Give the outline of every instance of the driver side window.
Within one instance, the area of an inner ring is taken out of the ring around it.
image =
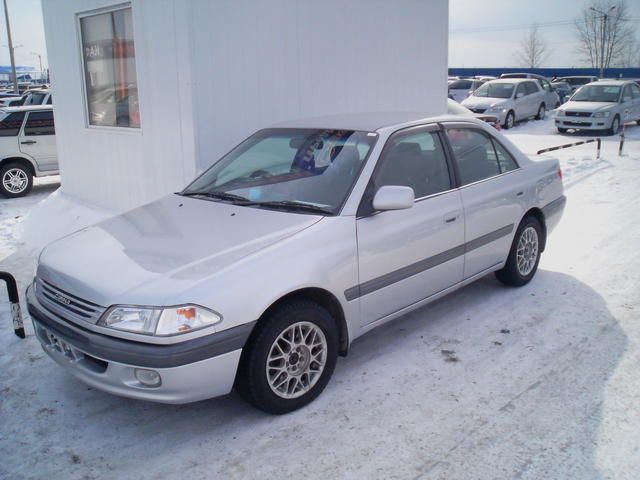
[[[525,85],[526,84],[522,83],[518,85],[516,92],[515,98],[518,98],[518,96],[524,96],[527,94],[526,91]]]
[[[386,145],[381,162],[381,167],[376,174],[374,181],[376,191],[382,186],[388,185],[399,186],[408,186],[413,188],[416,199],[442,192],[451,189],[451,183],[446,159],[441,141],[436,132],[418,131],[412,128],[413,132],[401,132],[393,136]]]
[[[631,87],[632,86],[628,85],[624,88],[622,100],[624,102],[629,102],[632,100]]]

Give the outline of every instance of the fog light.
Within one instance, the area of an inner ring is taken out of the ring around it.
[[[161,378],[159,373],[155,371],[151,370],[143,369],[135,369],[134,373],[137,380],[144,385],[150,387],[156,387],[160,386],[161,382]]]

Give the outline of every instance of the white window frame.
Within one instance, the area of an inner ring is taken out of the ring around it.
[[[79,56],[79,68],[82,80],[82,99],[84,114],[85,128],[97,132],[112,132],[130,135],[142,135],[143,131],[143,126],[142,103],[140,96],[139,67],[138,60],[138,50],[135,41],[136,37],[135,30],[135,10],[131,2],[125,2],[86,11],[76,12],[76,33]],[[134,60],[136,68],[136,85],[138,89],[139,101],[138,105],[140,120],[140,127],[107,126],[93,125],[90,122],[89,115],[88,94],[86,86],[86,76],[82,34],[81,25],[81,19],[101,14],[127,9],[131,9],[132,14],[134,43],[136,47],[136,56]]]

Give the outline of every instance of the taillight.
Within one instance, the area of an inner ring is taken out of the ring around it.
[[[558,176],[562,181],[563,177],[562,171],[560,167],[558,167],[557,174]]]

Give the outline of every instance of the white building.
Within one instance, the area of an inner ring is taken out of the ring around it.
[[[395,110],[443,113],[446,108],[448,1],[442,0],[133,0],[123,3],[116,0],[42,0],[45,28],[55,100],[55,119],[63,188],[65,195],[117,213],[182,188],[201,171],[253,131],[282,120],[333,113]]]

